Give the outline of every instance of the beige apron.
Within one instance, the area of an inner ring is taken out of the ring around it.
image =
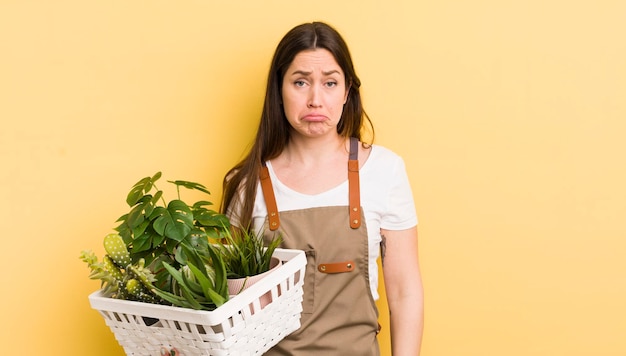
[[[268,228],[265,232],[265,239],[271,239],[277,232],[281,233],[284,241],[282,247],[304,250],[307,257],[301,328],[290,335],[264,355],[379,355],[379,349],[376,337],[379,327],[377,322],[378,312],[370,290],[368,267],[368,240],[367,231],[360,203],[358,167],[358,140],[352,138],[350,151],[349,170],[349,206],[324,207],[278,212],[268,169],[264,166],[261,170],[261,184],[268,211]]]

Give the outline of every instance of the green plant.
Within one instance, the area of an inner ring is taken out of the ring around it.
[[[227,217],[207,208],[212,203],[204,200],[189,205],[180,199],[180,187],[211,194],[202,184],[185,181],[168,181],[176,186],[178,198],[167,202],[163,197],[163,192],[156,187],[155,182],[161,178],[161,171],[152,176],[143,178],[133,186],[125,199],[131,210],[116,220],[121,223],[114,229],[118,232],[104,237],[106,254],[101,262],[91,250],[82,251],[80,258],[91,268],[90,279],[101,279],[103,292],[110,297],[151,303],[168,304],[197,309],[213,309],[229,299],[226,284],[226,269],[222,256],[210,247],[209,240],[221,238],[231,228]]]
[[[172,283],[172,292],[160,290],[155,290],[155,294],[174,305],[184,307],[196,309],[206,309],[210,310],[225,303],[228,299],[228,291],[226,279],[226,270],[220,256],[216,254],[214,250],[210,248],[206,250],[207,254],[198,253],[196,250],[190,248],[186,245],[181,246],[188,258],[187,262],[181,269],[177,269],[165,262],[163,264],[165,268],[174,280]],[[220,260],[220,264],[215,262]]]
[[[176,247],[183,243],[193,246],[206,247],[209,238],[219,239],[222,233],[230,228],[229,221],[226,216],[206,208],[213,204],[205,200],[199,201],[190,206],[180,199],[180,188],[182,187],[210,194],[206,187],[198,183],[178,180],[168,182],[176,185],[178,198],[167,203],[163,197],[163,192],[156,187],[155,183],[161,176],[161,171],[151,177],[145,177],[135,184],[127,196],[126,201],[131,208],[130,212],[121,216],[118,220],[120,224],[116,229],[122,237],[129,249],[131,259],[134,263],[141,258],[145,258],[147,265],[160,256],[175,256]],[[158,206],[160,200],[164,205]]]
[[[242,278],[256,275],[265,272],[269,270],[272,256],[275,250],[282,243],[282,238],[278,234],[266,247],[263,238],[254,232],[246,229],[231,228],[233,229],[226,229],[220,244],[213,245],[221,254],[225,264],[228,278]]]

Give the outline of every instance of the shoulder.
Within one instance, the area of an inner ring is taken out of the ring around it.
[[[372,145],[371,146],[371,151],[377,155],[389,158],[400,158],[400,156],[396,153],[390,149],[386,147],[374,144]]]
[[[361,168],[370,169],[370,167],[378,169],[386,168],[387,169],[391,169],[399,166],[403,166],[404,163],[402,157],[393,151],[383,146],[377,145],[373,145],[369,146],[368,153],[366,160]]]

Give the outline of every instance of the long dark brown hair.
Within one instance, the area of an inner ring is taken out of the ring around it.
[[[255,140],[248,155],[228,172],[224,178],[221,211],[225,213],[232,204],[237,207],[237,219],[241,228],[250,228],[252,214],[257,188],[261,163],[276,157],[283,151],[290,138],[290,127],[281,104],[282,100],[281,90],[285,72],[297,54],[305,50],[326,49],[332,54],[345,75],[345,80],[349,93],[342,115],[337,127],[338,134],[344,137],[355,137],[361,140],[361,133],[365,123],[368,124],[373,139],[373,126],[363,109],[360,92],[361,83],[355,71],[347,45],[339,33],[329,25],[321,22],[313,22],[299,25],[290,30],[278,44],[271,63],[262,113]]]

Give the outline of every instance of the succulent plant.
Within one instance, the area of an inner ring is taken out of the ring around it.
[[[253,231],[245,229],[232,228],[234,229],[227,229],[219,243],[212,246],[221,254],[225,264],[228,278],[243,278],[256,275],[265,272],[269,270],[272,256],[276,248],[278,248],[282,241],[282,236],[278,234],[266,245],[262,236],[259,235]]]
[[[105,255],[102,262],[98,262],[98,259],[92,251],[83,251],[81,254],[81,259],[88,264],[92,271],[90,278],[95,279],[100,279],[103,285],[102,289],[104,294],[114,298],[140,301],[150,303],[162,303],[152,290],[156,287],[152,284],[155,280],[154,275],[150,270],[145,267],[143,258],[133,265],[129,263],[124,266],[118,264],[126,259],[111,258],[109,254]],[[117,251],[129,253],[122,242],[122,251],[119,246],[114,247]],[[120,235],[107,235],[106,239],[109,243],[112,237],[118,237],[121,242]],[[109,245],[105,242],[105,246]]]

